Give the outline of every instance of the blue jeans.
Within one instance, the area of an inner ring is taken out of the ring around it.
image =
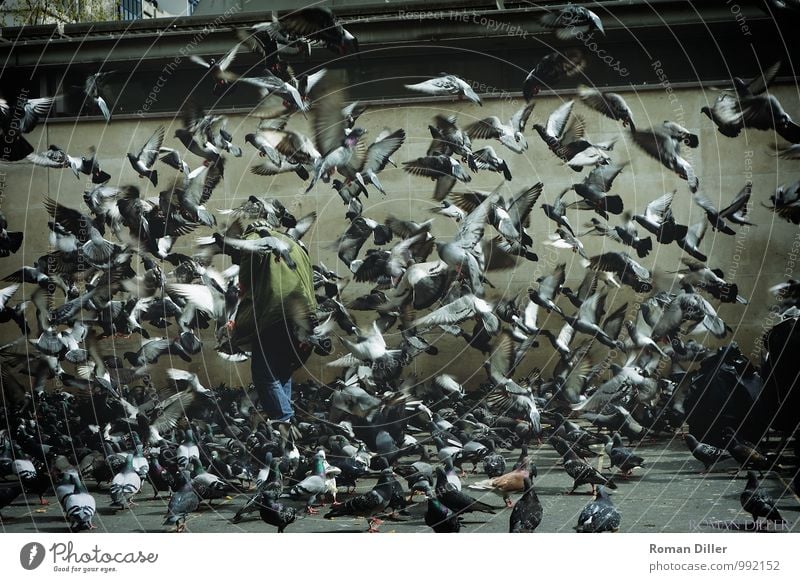
[[[264,411],[271,420],[280,421],[287,421],[292,418],[294,414],[291,397],[292,393],[292,368],[290,354],[285,348],[289,341],[280,342],[268,342],[272,345],[260,345],[256,343],[253,347],[251,359],[251,366],[252,380]]]

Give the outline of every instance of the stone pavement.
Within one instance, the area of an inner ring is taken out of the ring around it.
[[[750,516],[741,510],[739,496],[745,485],[744,472],[736,475],[728,471],[737,467],[729,461],[720,464],[714,473],[703,475],[697,473],[703,467],[686,451],[682,438],[640,446],[635,450],[646,459],[646,467],[627,479],[616,479],[619,488],[612,498],[622,513],[621,532],[716,532],[751,530]],[[529,448],[540,474],[534,484],[544,508],[544,517],[536,532],[572,532],[580,511],[590,498],[588,486],[580,487],[576,495],[564,495],[571,488],[572,480],[557,463],[558,456],[548,444]],[[150,484],[145,484],[134,508],[122,511],[112,510],[106,486],[99,492],[90,481],[89,486],[97,501],[98,513],[94,522],[100,532],[168,532],[170,528],[162,525],[168,498],[166,494],[153,501]],[[50,495],[50,506],[40,506],[34,495],[27,505],[23,496],[2,510],[2,532],[42,532],[55,533],[68,531],[56,498]],[[201,510],[190,516],[186,527],[188,532],[274,532],[276,528],[263,524],[255,513],[239,524],[231,524],[231,518],[247,497],[245,493],[214,502],[212,506],[201,505]],[[494,494],[468,490],[464,490],[498,508],[496,514],[470,514],[465,517],[462,532],[507,532],[510,510],[503,507],[502,499]],[[778,501],[778,506],[787,524],[783,531],[800,532],[800,500],[788,490],[789,475],[769,474],[762,483]],[[322,517],[328,507],[322,507],[319,514],[301,518],[287,528],[287,532],[365,532],[367,527],[365,519],[343,518],[327,520]],[[423,496],[417,496],[400,521],[386,520],[380,528],[382,532],[395,533],[430,532],[423,520],[426,504]],[[359,493],[368,490],[374,483],[374,478],[359,480]],[[462,478],[465,485],[486,477],[480,473]],[[510,468],[518,455],[518,451],[507,455]],[[465,469],[471,471],[471,465],[465,462]],[[339,501],[346,499],[346,495],[340,494]],[[405,479],[397,477],[405,487]]]

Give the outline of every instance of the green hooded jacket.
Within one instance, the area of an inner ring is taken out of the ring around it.
[[[234,344],[247,348],[255,341],[261,342],[265,339],[270,339],[281,327],[286,330],[287,310],[292,301],[297,301],[297,305],[307,310],[308,314],[313,315],[317,307],[313,284],[312,269],[309,257],[305,250],[290,237],[271,231],[270,235],[288,242],[291,247],[289,254],[296,265],[296,269],[290,268],[284,260],[278,261],[272,254],[262,255],[247,255],[241,260],[239,276],[241,295],[232,338]],[[257,233],[252,233],[243,238],[252,239],[260,237]],[[260,334],[268,337],[259,339]]]

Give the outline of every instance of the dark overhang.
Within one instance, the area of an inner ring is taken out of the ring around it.
[[[591,5],[602,18],[607,32],[592,39],[563,41],[537,23],[545,7],[507,2],[501,11],[491,2],[433,2],[415,3],[336,8],[344,25],[360,39],[361,55],[342,57],[317,47],[310,58],[293,63],[298,73],[322,67],[348,69],[352,97],[372,101],[410,100],[415,96],[404,90],[402,85],[446,70],[480,85],[479,92],[492,96],[516,96],[527,71],[547,52],[573,47],[582,49],[591,63],[584,76],[552,89],[572,87],[581,82],[607,87],[643,89],[667,81],[674,87],[706,85],[740,74],[747,75],[788,54],[798,54],[796,24],[767,13],[760,3],[612,0]],[[236,28],[245,28],[265,19],[268,15],[231,11],[224,15],[67,25],[61,30],[54,26],[6,28],[0,32],[0,56],[4,86],[9,79],[33,85],[33,92],[79,86],[81,77],[98,70],[117,70],[121,92],[132,102],[118,104],[117,114],[133,114],[162,71],[179,55],[222,55],[237,41]],[[204,70],[183,60],[170,75],[175,99],[185,100],[187,90],[194,90]],[[257,75],[261,64],[256,54],[239,54],[234,67],[238,74]],[[251,107],[256,97],[243,90],[219,101],[220,108]],[[796,77],[787,58],[782,73],[783,81]],[[163,112],[175,107],[165,91]]]

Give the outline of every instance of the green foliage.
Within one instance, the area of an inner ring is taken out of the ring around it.
[[[85,22],[99,22],[119,19],[118,3],[113,0],[6,0],[0,8],[3,23],[8,26],[36,25],[60,23],[67,24]]]

